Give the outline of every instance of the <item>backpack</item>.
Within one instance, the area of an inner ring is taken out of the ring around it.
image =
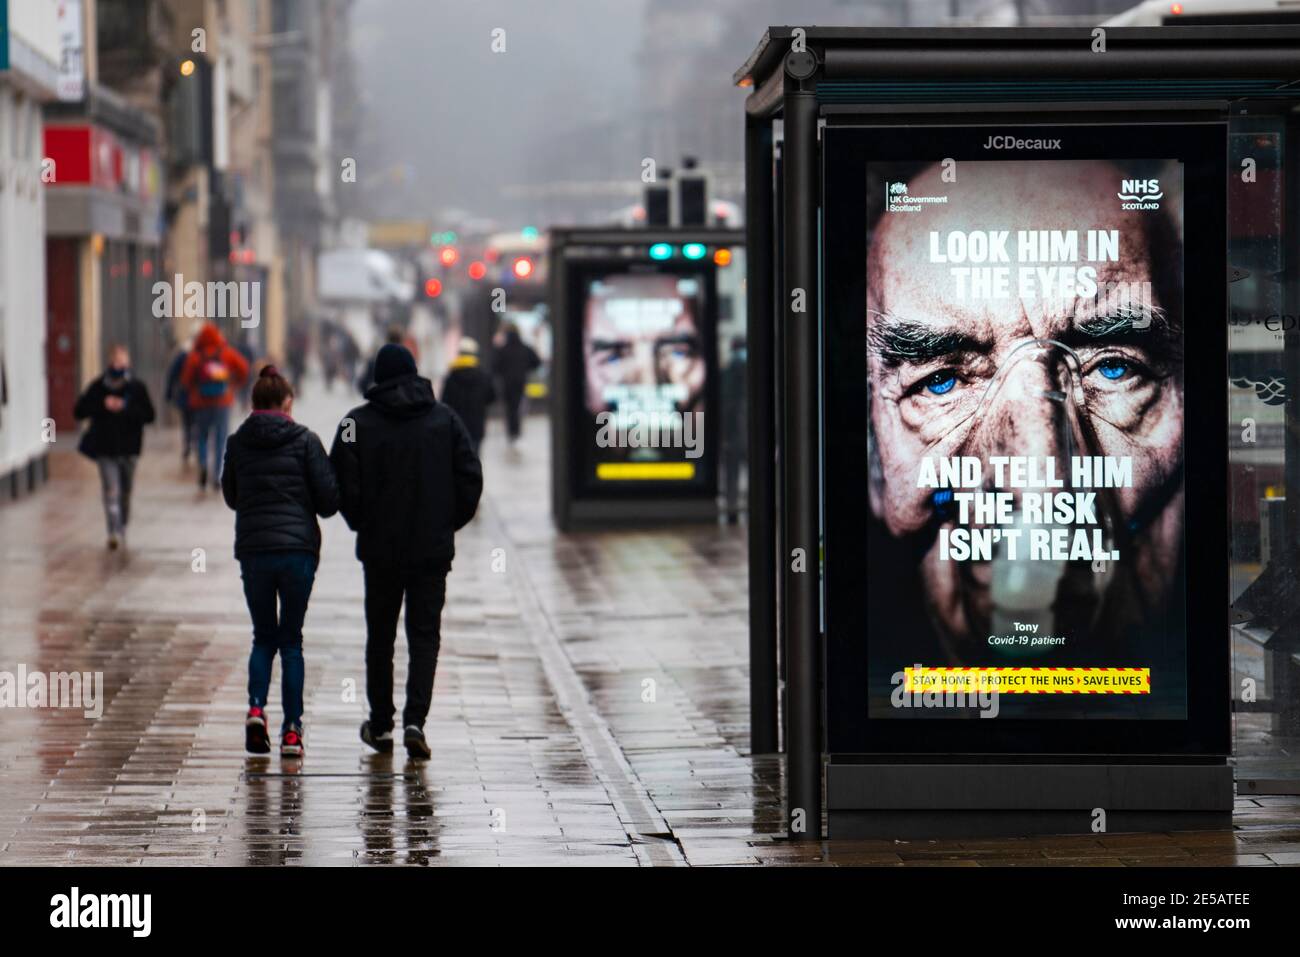
[[[201,360],[196,378],[198,395],[206,400],[221,400],[227,397],[231,384],[231,376],[229,368],[222,359],[221,351],[201,356]]]

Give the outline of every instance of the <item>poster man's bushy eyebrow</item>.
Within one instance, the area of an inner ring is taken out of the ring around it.
[[[937,329],[932,325],[891,315],[870,309],[868,314],[876,320],[868,323],[867,340],[868,348],[887,365],[922,364],[953,354],[988,351],[988,345],[965,332],[951,329]]]
[[[1075,321],[1074,328],[1088,338],[1108,338],[1126,336],[1131,333],[1146,333],[1154,336],[1167,337],[1178,333],[1168,313],[1159,306],[1138,302],[1117,305],[1107,310],[1102,314]]]

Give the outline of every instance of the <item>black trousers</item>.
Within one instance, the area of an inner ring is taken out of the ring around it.
[[[423,728],[430,708],[440,639],[440,620],[445,601],[447,568],[446,564],[396,568],[366,564],[364,568],[365,591],[367,691],[372,729],[379,733],[392,729],[395,712],[393,697],[393,663],[397,621],[405,598],[406,609],[405,626],[408,647],[408,675],[402,726],[412,725]]]
[[[524,382],[504,382],[503,387],[503,397],[508,437],[512,440],[517,439],[521,432],[521,416],[524,393]]]

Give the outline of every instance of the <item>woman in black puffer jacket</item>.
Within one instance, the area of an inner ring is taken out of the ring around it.
[[[280,653],[284,715],[281,731],[281,756],[300,757],[304,750],[302,725],[304,673],[302,628],[317,568],[321,538],[316,516],[329,517],[338,510],[338,488],[333,471],[318,436],[292,419],[293,389],[272,365],[263,368],[252,390],[253,412],[227,443],[221,481],[225,501],[236,513],[235,554],[240,563],[244,590],[253,623],[253,645],[249,660],[249,710],[246,720],[246,749],[253,753],[269,753],[270,743],[265,710],[275,654]]]

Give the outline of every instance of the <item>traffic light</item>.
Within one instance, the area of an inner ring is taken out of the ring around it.
[[[514,260],[512,267],[513,272],[516,277],[520,279],[526,279],[530,277],[534,270],[534,266],[531,260],[527,257],[519,257]]]
[[[213,128],[213,69],[206,58],[198,56],[174,62],[175,71],[164,74],[163,91],[163,117],[172,160],[178,166],[210,165],[213,159],[214,141]]]
[[[439,296],[442,290],[442,282],[437,278],[431,278],[427,279],[424,285],[425,294],[429,298],[435,298]]]
[[[708,221],[708,188],[706,176],[695,173],[689,174],[682,173],[678,179],[679,223],[685,226],[699,226],[706,225]]]
[[[459,260],[459,253],[456,247],[451,245],[446,245],[440,250],[439,259],[443,266],[449,267],[454,265]]]
[[[645,204],[646,211],[645,226],[667,226],[672,220],[672,181],[664,183],[652,183],[646,186],[645,197]],[[667,176],[667,172],[663,172],[663,176]]]
[[[480,261],[473,261],[468,267],[468,275],[473,280],[482,280],[486,274],[486,267],[484,263]]]

